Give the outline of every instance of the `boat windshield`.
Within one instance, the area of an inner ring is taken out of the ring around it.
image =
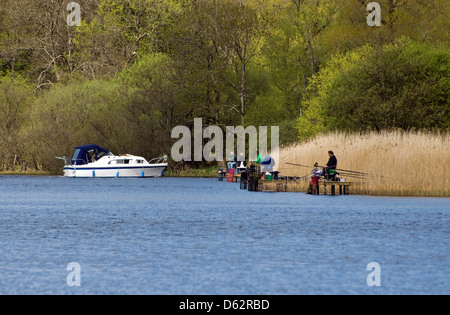
[[[95,162],[102,158],[106,156],[113,156],[113,154],[106,149],[103,148],[96,145],[86,145],[75,148],[71,163],[74,165],[84,165]]]
[[[97,157],[98,155],[98,159],[99,159],[106,156],[114,156],[114,154],[110,152],[99,151]]]
[[[72,157],[72,161],[76,161],[78,159],[81,149],[75,149],[74,153]]]

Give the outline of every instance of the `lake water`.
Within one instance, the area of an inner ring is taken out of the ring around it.
[[[163,178],[159,179],[70,179],[58,177],[0,177],[0,294],[221,294],[254,295],[303,294],[450,294],[450,264],[450,199],[364,197],[360,196],[315,196],[291,193],[253,193],[239,190],[239,185],[208,179]],[[369,287],[367,265],[374,261],[380,265],[380,287]],[[66,270],[70,262],[79,263],[82,286],[70,288],[66,278],[76,269]]]

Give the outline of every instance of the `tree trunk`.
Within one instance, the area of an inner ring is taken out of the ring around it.
[[[17,160],[17,154],[14,154],[14,157],[12,165],[12,171],[15,171],[15,167]]]
[[[245,124],[244,126],[245,118],[245,108],[246,104],[245,100],[246,84],[246,64],[244,60],[242,61],[241,72],[241,83],[240,94],[241,112],[240,110],[241,118],[241,123],[244,128]]]

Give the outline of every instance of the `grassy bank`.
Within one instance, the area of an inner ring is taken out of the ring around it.
[[[61,175],[50,172],[44,171],[28,170],[26,171],[0,171],[0,176],[44,176]]]
[[[351,193],[368,195],[407,196],[450,197],[450,182],[447,174],[450,163],[450,133],[440,134],[417,132],[407,132],[395,131],[390,132],[359,134],[352,134],[336,133],[319,136],[313,140],[282,149],[280,153],[280,172],[285,175],[302,176],[310,172],[310,168],[304,168],[286,164],[291,163],[313,166],[316,161],[321,165],[326,164],[328,157],[327,150],[333,150],[338,158],[338,168],[373,174],[366,179],[346,178],[354,183]]]
[[[192,168],[186,167],[180,170],[172,170],[170,169],[165,172],[165,177],[187,177],[210,178],[217,178],[218,174],[218,166],[206,166],[208,167],[196,168]],[[62,172],[55,173],[55,172],[46,171],[26,170],[27,171],[19,170],[14,171],[10,170],[8,171],[0,171],[0,176],[11,176],[13,175],[18,176],[22,175],[27,176],[25,175],[32,176],[62,176]]]
[[[181,170],[172,170],[170,169],[165,172],[165,176],[168,177],[187,177],[208,178],[217,178],[218,174],[218,167],[216,166],[206,166],[208,167],[197,168],[199,169],[193,168],[187,168],[187,167]]]

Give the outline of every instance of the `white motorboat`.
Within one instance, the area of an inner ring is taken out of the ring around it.
[[[124,155],[116,156],[108,150],[96,145],[86,145],[75,148],[70,164],[65,158],[58,158],[65,160],[64,176],[74,178],[139,178],[160,177],[164,176],[164,172],[168,166],[166,157],[155,159],[149,162],[143,157],[131,155]]]

